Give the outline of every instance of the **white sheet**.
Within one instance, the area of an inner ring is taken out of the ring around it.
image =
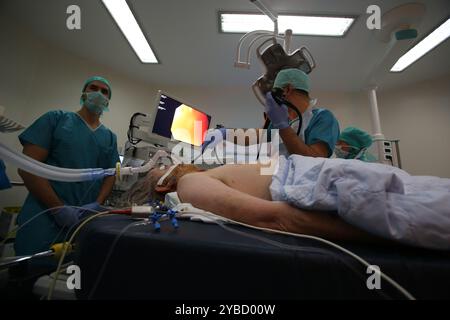
[[[189,219],[193,221],[200,221],[208,223],[217,223],[219,220],[223,223],[231,223],[231,221],[223,217],[207,211],[197,208],[193,206],[189,203],[182,203],[179,198],[176,192],[172,192],[165,195],[165,203],[168,207],[178,211],[176,216],[179,218]]]
[[[368,163],[357,160],[314,158],[292,155],[287,159],[281,156],[278,171],[273,177],[270,189],[273,200],[286,201],[292,205],[303,209],[335,211],[346,221],[367,231],[383,237],[397,240],[409,244],[427,248],[450,249],[450,179],[426,176],[411,176],[404,171],[397,168],[380,164]]]

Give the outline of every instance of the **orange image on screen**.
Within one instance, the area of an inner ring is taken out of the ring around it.
[[[202,145],[205,132],[207,131],[209,126],[208,121],[207,115],[192,108],[182,103],[175,111],[174,117],[171,128],[171,131],[174,139],[197,146]]]

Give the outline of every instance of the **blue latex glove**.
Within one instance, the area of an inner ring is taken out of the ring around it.
[[[271,92],[267,92],[266,95],[265,112],[266,110],[267,115],[271,121],[273,129],[283,129],[289,127],[289,123],[288,110],[287,106],[283,104],[280,107],[277,103],[273,98]]]
[[[79,222],[81,213],[79,209],[66,206],[55,212],[54,217],[56,222],[59,227],[71,227]]]
[[[205,139],[202,145],[202,154],[207,147],[208,147],[212,148],[219,143],[226,139],[226,128],[218,128],[220,129],[209,130],[205,137]]]
[[[107,211],[107,209],[103,207],[96,201],[82,206],[83,209],[80,209],[80,219],[83,219],[86,215],[95,214],[99,212],[106,211]]]
[[[82,208],[86,209],[88,210],[84,210],[93,213],[101,212],[102,211],[106,211],[106,209],[100,205],[97,201],[94,202],[82,206]]]

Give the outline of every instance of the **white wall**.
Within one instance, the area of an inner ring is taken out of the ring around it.
[[[448,75],[438,78],[417,83],[411,86],[381,91],[377,92],[378,104],[382,131],[387,139],[400,139],[399,144],[402,164],[402,168],[413,175],[431,175],[450,178],[450,72]],[[322,105],[326,106],[333,111],[340,123],[341,130],[350,125],[357,126],[371,133],[373,132],[372,128],[369,102],[367,92],[345,93],[324,93],[316,93]]]
[[[156,84],[146,84],[124,76],[104,66],[93,63],[56,48],[29,34],[27,30],[12,27],[4,21],[0,21],[0,37],[2,49],[0,53],[0,104],[7,108],[5,115],[27,126],[31,124],[38,116],[51,109],[77,110],[82,85],[85,79],[92,75],[103,75],[112,82],[112,98],[109,113],[104,113],[103,122],[117,134],[119,147],[124,146],[129,119],[134,112],[152,112],[154,108],[154,101],[157,90],[162,89],[193,104],[212,115],[212,128],[217,122],[229,127],[253,127],[260,126],[262,122],[262,107],[253,96],[250,87],[233,87],[221,88],[199,87],[161,87]],[[382,125],[386,137],[400,139],[404,168],[413,174],[424,174],[450,177],[450,145],[447,140],[450,136],[450,90],[450,76],[407,88],[378,93]],[[371,132],[370,113],[366,94],[362,92],[353,93],[313,92],[313,96],[319,97],[319,105],[328,107],[334,112],[343,128],[349,125],[355,125]],[[0,191],[0,207],[21,204],[26,194],[23,188]],[[2,141],[16,150],[22,150],[16,134],[1,134]],[[8,164],[8,176],[13,180],[19,180],[15,168]]]
[[[400,139],[400,149],[403,168],[410,173],[416,175],[431,175],[450,178],[450,75],[429,81],[425,81],[405,88],[380,92],[378,99],[383,133],[388,138]]]

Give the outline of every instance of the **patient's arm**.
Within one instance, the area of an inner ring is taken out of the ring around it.
[[[260,176],[259,171],[259,165],[245,165],[241,166],[225,166],[202,173],[196,173],[185,175],[179,180],[177,189],[178,195],[183,202],[188,202],[201,209],[238,221],[255,226],[317,236],[335,240],[365,240],[372,241],[376,238],[346,223],[334,214],[329,214],[324,212],[300,210],[284,202],[271,201],[269,191],[271,176]]]

